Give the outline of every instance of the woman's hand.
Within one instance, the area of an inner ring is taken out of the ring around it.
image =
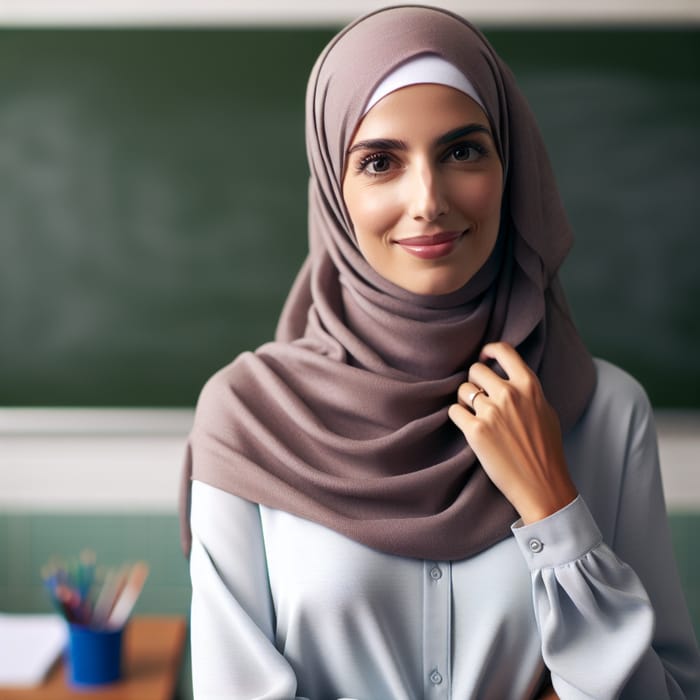
[[[512,346],[500,342],[486,345],[481,352],[480,361],[471,366],[467,381],[458,388],[458,402],[449,407],[449,416],[464,434],[488,476],[515,508],[526,524],[539,520],[557,511],[572,501],[577,494],[566,465],[558,417],[545,398],[538,378],[524,362]],[[508,379],[502,379],[482,362],[488,359],[495,359],[506,373]],[[481,389],[482,393],[473,394]]]

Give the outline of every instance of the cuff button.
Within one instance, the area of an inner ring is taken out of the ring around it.
[[[530,551],[535,554],[540,553],[544,547],[543,543],[539,539],[531,538],[528,543]]]

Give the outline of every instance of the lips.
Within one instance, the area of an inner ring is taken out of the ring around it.
[[[451,242],[462,236],[463,231],[445,231],[433,234],[400,239],[396,241],[399,245],[418,246],[423,246],[436,245],[448,242]]]
[[[429,235],[425,235],[412,237],[396,240],[395,243],[400,246],[407,252],[417,257],[425,259],[432,259],[442,257],[450,253],[455,247],[466,231],[444,231]]]

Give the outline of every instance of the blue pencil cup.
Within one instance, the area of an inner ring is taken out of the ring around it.
[[[79,686],[94,686],[108,684],[116,681],[121,677],[123,629],[112,630],[96,629],[74,624],[69,624],[69,637],[68,658],[69,680],[72,685]]]

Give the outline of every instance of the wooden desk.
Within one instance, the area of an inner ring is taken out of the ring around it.
[[[124,677],[118,682],[97,688],[79,689],[68,686],[64,664],[60,661],[51,672],[43,684],[32,688],[14,688],[0,687],[0,700],[172,700],[178,675],[186,631],[186,623],[182,617],[145,617],[137,616],[130,620],[125,631],[122,667]]]

